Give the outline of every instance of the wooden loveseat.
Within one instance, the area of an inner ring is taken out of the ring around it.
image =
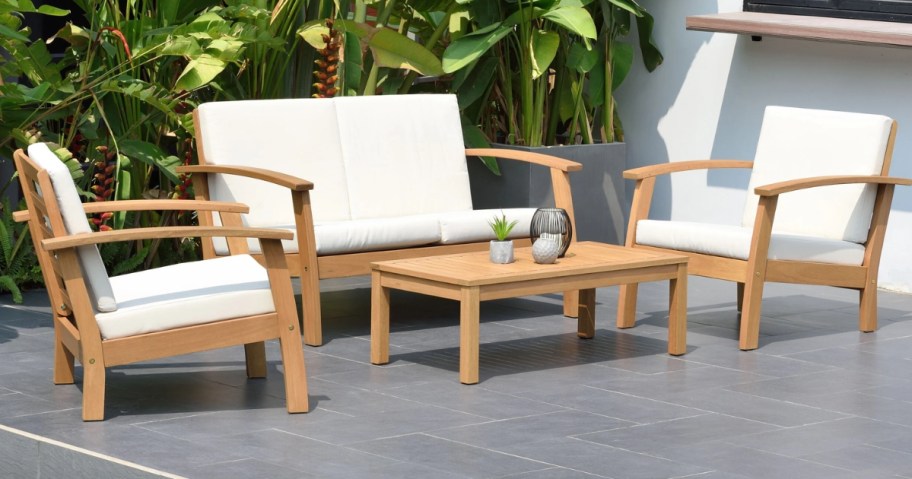
[[[196,110],[194,120],[200,166],[179,167],[180,172],[192,173],[196,199],[240,202],[250,206],[250,212],[242,221],[249,226],[281,228],[295,232],[294,240],[283,242],[291,275],[301,277],[304,343],[317,346],[323,343],[318,280],[369,274],[372,261],[484,250],[493,236],[488,222],[502,210],[473,210],[466,161],[477,161],[476,156],[490,156],[533,163],[550,168],[556,206],[566,209],[573,220],[569,173],[582,169],[578,163],[540,154],[500,149],[468,149],[464,147],[459,110],[454,95],[419,95],[326,98],[322,99],[254,100],[205,103]],[[259,256],[258,244],[240,239],[203,238],[203,257],[250,253]],[[502,209],[508,218],[520,221],[513,233],[519,246],[528,244],[529,225],[534,208]],[[240,221],[235,217],[219,218],[217,212],[200,212],[199,223],[205,226]],[[572,292],[565,295],[565,314],[575,317],[578,297]]]

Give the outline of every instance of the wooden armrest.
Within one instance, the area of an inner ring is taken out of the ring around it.
[[[239,227],[196,226],[198,227],[165,227],[143,228],[86,233],[42,240],[42,247],[47,251],[52,251],[80,246],[126,241],[160,238],[209,237],[245,237],[278,240],[291,240],[294,236],[293,232],[276,229]]]
[[[623,174],[624,178],[634,180],[639,180],[656,176],[678,172],[706,169],[731,168],[752,168],[753,162],[744,160],[692,160],[690,161],[681,161],[647,166],[626,170]]]
[[[755,193],[760,196],[776,196],[783,193],[815,187],[857,183],[870,184],[884,184],[912,186],[912,179],[871,175],[841,175],[839,176],[825,176],[805,178],[775,183],[758,187],[755,188]]]
[[[304,191],[313,189],[313,183],[294,176],[266,169],[260,168],[241,166],[207,165],[190,165],[177,167],[177,172],[182,173],[205,173],[226,174],[242,176],[265,181],[288,188],[294,191]]]
[[[241,203],[210,201],[186,200],[120,200],[89,203],[84,203],[83,208],[86,214],[91,214],[120,211],[174,210],[179,211],[214,211],[245,214],[249,212],[249,207]],[[13,219],[17,222],[27,222],[30,218],[29,210],[22,210],[13,213]]]
[[[549,155],[518,150],[491,148],[471,148],[465,150],[466,156],[488,156],[507,159],[523,161],[530,163],[541,165],[567,172],[579,171],[583,168],[580,163],[564,159]]]

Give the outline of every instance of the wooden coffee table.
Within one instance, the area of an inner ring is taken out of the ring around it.
[[[460,381],[465,384],[476,384],[479,377],[479,310],[481,301],[540,294],[580,290],[578,336],[582,338],[593,338],[595,330],[595,288],[616,285],[662,280],[670,280],[669,329],[668,350],[673,356],[686,353],[686,310],[687,284],[686,257],[592,242],[580,242],[572,245],[566,256],[554,264],[544,265],[534,263],[531,257],[531,248],[517,248],[514,263],[505,265],[490,263],[487,251],[387,261],[372,263],[371,363],[386,364],[389,360],[389,321],[390,289],[397,289],[460,301]]]

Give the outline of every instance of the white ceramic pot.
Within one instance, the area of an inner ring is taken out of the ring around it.
[[[514,262],[514,246],[512,240],[504,241],[490,240],[490,247],[489,255],[491,263],[506,264]]]

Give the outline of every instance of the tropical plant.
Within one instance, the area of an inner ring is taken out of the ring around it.
[[[495,216],[488,223],[495,235],[497,241],[505,241],[514,227],[518,224],[518,220],[508,221],[505,215],[505,213],[501,212],[501,217]]]
[[[23,302],[22,287],[41,284],[42,274],[33,250],[28,229],[27,223],[15,223],[12,218],[12,204],[9,199],[3,196],[4,188],[0,188],[0,197],[4,197],[0,203],[0,292],[5,290],[10,292],[15,303]],[[24,201],[19,204],[20,209],[25,209]]]
[[[652,17],[633,0],[519,0],[512,2],[491,2],[483,0],[464,0],[467,34],[456,33],[441,57],[444,71],[454,74],[452,89],[457,93],[468,122],[479,125],[489,140],[538,147],[544,144],[609,142],[617,140],[619,128],[612,93],[630,70],[634,51],[629,44],[620,40],[629,33],[632,17],[637,19],[641,48],[648,69],[654,69],[662,59],[651,38]]]

